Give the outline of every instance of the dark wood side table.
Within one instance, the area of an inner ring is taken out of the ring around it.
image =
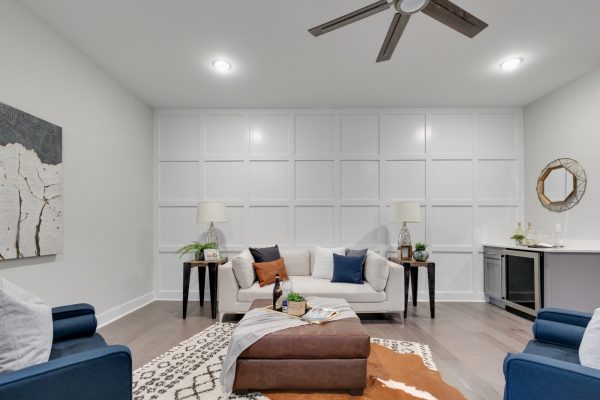
[[[186,319],[189,290],[190,277],[192,268],[198,267],[199,281],[199,286],[200,306],[204,306],[204,298],[205,282],[206,268],[208,268],[209,274],[209,283],[211,307],[211,314],[213,319],[216,319],[217,307],[217,298],[218,266],[226,263],[229,260],[225,257],[218,261],[188,261],[183,263],[183,319]]]
[[[402,265],[404,268],[404,303],[405,307],[404,314],[404,318],[407,318],[408,296],[408,291],[409,283],[412,277],[412,292],[413,306],[417,307],[418,277],[419,268],[427,268],[428,278],[428,286],[430,306],[430,312],[431,318],[435,318],[435,262],[418,262],[414,260],[407,261],[392,256],[389,261]]]

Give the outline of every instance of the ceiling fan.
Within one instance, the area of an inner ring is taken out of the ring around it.
[[[308,30],[314,37],[319,36],[383,11],[393,6],[397,9],[377,58],[377,62],[386,61],[390,59],[411,16],[420,11],[447,26],[471,38],[475,36],[489,25],[448,0],[381,0],[355,11]]]

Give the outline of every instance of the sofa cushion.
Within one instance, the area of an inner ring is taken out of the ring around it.
[[[312,270],[312,277],[316,278],[325,279],[329,281],[333,278],[333,254],[345,255],[345,247],[334,248],[330,248],[316,247],[314,254],[314,264]]]
[[[233,272],[238,284],[242,288],[249,288],[253,283],[256,279],[256,275],[254,270],[253,265],[254,260],[249,250],[250,249],[246,249],[237,256],[232,259],[232,266]]]
[[[356,284],[363,284],[363,267],[364,257],[360,256],[344,256],[336,254],[333,254],[334,264],[334,269],[333,276],[331,280],[332,283],[340,282]]]
[[[0,373],[15,371],[37,364],[45,362],[49,359],[53,335],[53,327],[51,309],[44,301],[13,284],[4,278],[0,278]]]
[[[389,266],[385,258],[375,252],[369,251],[365,263],[365,279],[373,288],[375,290],[379,292],[383,292],[386,286],[389,274]]]
[[[259,283],[260,286],[264,286],[275,282],[278,274],[281,281],[289,279],[286,271],[284,259],[280,257],[280,259],[269,262],[258,263],[254,263],[253,265],[258,277]]]
[[[279,250],[278,245],[272,247],[260,248],[256,248],[250,247],[249,249],[255,262],[268,262],[276,260],[282,257],[281,256]]]
[[[594,311],[594,312],[592,317],[585,330],[579,349],[579,358],[582,366],[600,369],[600,307]]]
[[[309,296],[332,297],[343,298],[349,302],[362,303],[377,303],[386,301],[386,296],[385,292],[378,292],[373,289],[370,284],[366,282],[362,285],[358,285],[345,283],[335,283],[322,279],[318,279],[308,276],[290,276],[290,280],[293,291],[297,292],[306,297]],[[273,284],[260,287],[257,281],[250,288],[238,290],[238,301],[250,303],[256,299],[272,299]]]
[[[282,258],[286,259],[285,260],[285,264],[286,270],[289,276],[310,276],[310,254],[309,250],[305,249],[300,249],[298,250],[287,250],[281,251]]]
[[[316,279],[312,277],[299,277],[291,277],[293,291],[300,293],[303,297],[311,296],[343,298],[349,302],[364,303],[373,303],[386,301],[386,296],[385,292],[379,292],[374,290],[371,285],[366,282],[362,285],[346,283],[333,283],[327,280],[321,279]]]

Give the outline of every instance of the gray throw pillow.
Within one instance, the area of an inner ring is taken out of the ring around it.
[[[594,312],[591,320],[585,329],[579,350],[580,365],[592,368],[600,369],[600,307],[594,311]]]
[[[51,349],[53,337],[53,330],[52,315],[50,306],[35,296],[25,291],[3,278],[0,278],[0,374],[17,370],[48,361]]]

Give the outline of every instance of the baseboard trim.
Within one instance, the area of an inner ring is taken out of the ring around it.
[[[132,312],[154,301],[155,300],[155,296],[153,292],[150,292],[123,304],[97,315],[98,325],[98,329],[110,323],[115,321]]]

